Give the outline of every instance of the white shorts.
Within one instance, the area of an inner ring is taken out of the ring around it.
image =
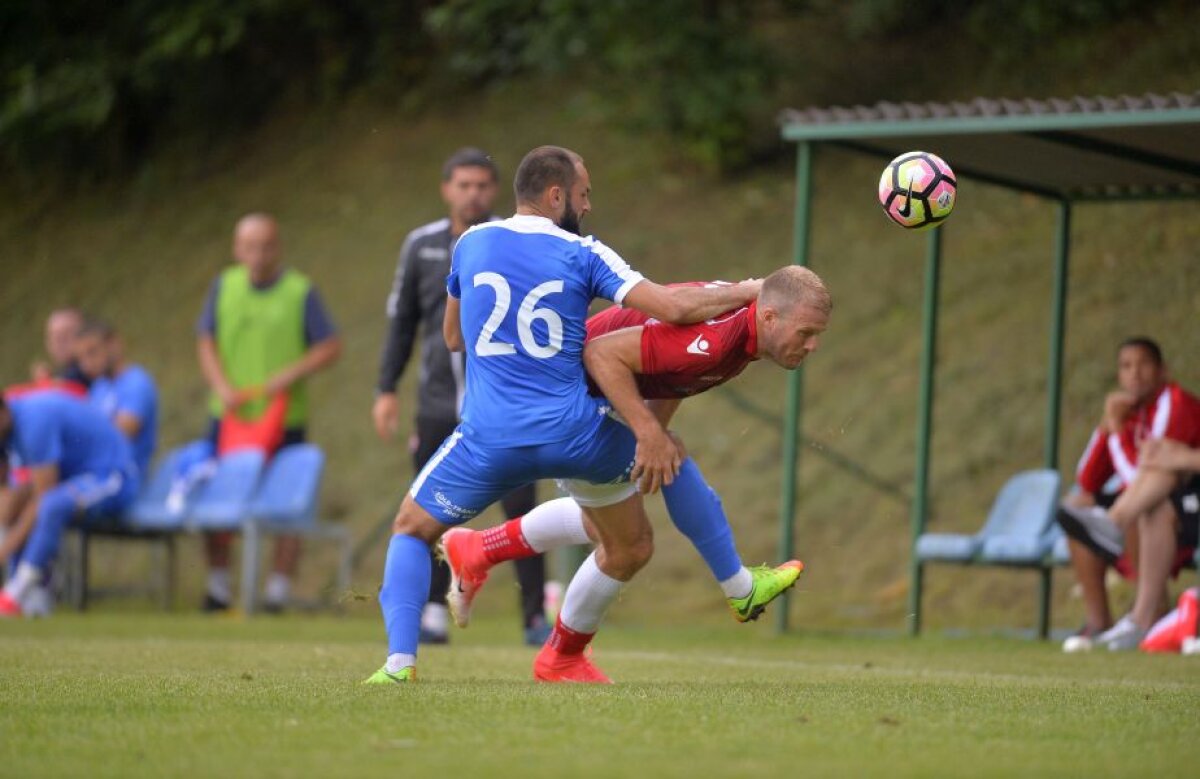
[[[629,498],[637,492],[637,483],[630,481],[626,481],[614,483],[598,484],[576,479],[560,479],[556,481],[560,490],[566,493],[580,506],[586,508],[601,508],[619,503]]]

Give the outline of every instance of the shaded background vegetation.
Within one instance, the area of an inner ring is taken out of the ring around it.
[[[322,511],[364,540],[412,476],[402,443],[382,444],[371,433],[368,411],[383,327],[383,299],[404,233],[442,214],[436,195],[438,165],[456,146],[471,143],[490,149],[507,176],[530,146],[554,141],[576,147],[591,162],[596,209],[587,226],[655,279],[734,278],[767,271],[791,259],[791,151],[779,141],[773,115],[785,105],[1196,90],[1200,77],[1200,7],[1187,2],[938,3],[866,2],[545,2],[303,3],[294,0],[171,3],[129,2],[100,11],[83,2],[0,4],[0,165],[0,384],[22,378],[39,350],[41,321],[49,307],[71,302],[113,319],[163,387],[162,447],[181,444],[202,430],[204,386],[191,353],[192,327],[208,283],[228,260],[229,230],[240,213],[263,208],[281,217],[287,260],[314,276],[347,340],[344,360],[314,383],[314,437],[331,455]],[[800,625],[899,629],[904,618],[923,241],[888,224],[874,202],[877,163],[824,150],[817,158],[813,261],[838,298],[834,325],[808,369],[798,540],[809,569],[794,609]],[[963,181],[959,209],[948,226],[933,482],[935,530],[973,530],[1004,478],[1041,460],[1053,215],[1043,202]],[[1062,455],[1066,475],[1112,379],[1111,344],[1135,330],[1159,337],[1185,386],[1200,387],[1196,205],[1184,203],[1086,207],[1075,215]],[[749,561],[775,558],[783,374],[760,364],[734,384],[688,402],[678,427],[726,503]],[[717,592],[653,500],[660,551],[617,608],[620,619],[728,620]],[[1034,596],[1032,576],[938,568],[929,575],[932,625],[1029,624]],[[108,581],[138,576],[143,553],[124,545],[102,549],[95,572]],[[330,578],[327,552],[315,549],[303,568],[302,591],[315,593]],[[369,597],[378,583],[383,551],[367,544],[355,587]],[[1059,575],[1057,623],[1074,627],[1080,614]],[[197,585],[198,547],[187,547],[188,606]],[[415,371],[408,372],[400,396],[411,399]],[[511,607],[503,585],[487,596]]]

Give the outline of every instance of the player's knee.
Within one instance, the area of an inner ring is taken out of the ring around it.
[[[419,538],[431,544],[437,540],[446,528],[434,519],[409,497],[403,503],[392,524],[393,535],[407,535]]]
[[[630,561],[633,566],[635,572],[639,570],[649,563],[653,555],[654,549],[654,543],[652,533],[646,533],[633,544],[630,549]]]

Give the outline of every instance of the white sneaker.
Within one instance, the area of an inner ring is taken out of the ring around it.
[[[1063,653],[1079,653],[1090,652],[1093,648],[1094,643],[1092,637],[1083,633],[1070,636],[1063,642],[1062,649]]]
[[[47,617],[52,613],[54,605],[54,597],[48,586],[36,585],[28,589],[20,603],[23,615],[27,617]]]
[[[1095,641],[1097,645],[1105,646],[1111,651],[1127,651],[1136,650],[1147,632],[1140,629],[1132,619],[1130,615],[1125,615],[1113,625],[1113,627],[1096,637]]]
[[[1196,637],[1188,637],[1183,640],[1181,654],[1186,655],[1200,655],[1200,638]]]

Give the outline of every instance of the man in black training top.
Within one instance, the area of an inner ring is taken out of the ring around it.
[[[409,443],[418,472],[456,427],[465,385],[463,355],[449,352],[441,332],[446,300],[446,282],[455,241],[472,225],[495,219],[492,213],[498,189],[498,170],[489,156],[479,149],[466,148],[456,151],[443,165],[441,191],[449,216],[412,230],[403,243],[394,282],[387,300],[388,327],[372,414],[376,431],[384,441],[393,437],[398,429],[399,405],[395,387],[411,356],[419,332],[421,341],[420,371],[414,434]],[[541,645],[549,635],[544,613],[544,559],[540,556],[514,562],[520,587],[525,641],[531,645]],[[422,615],[421,642],[444,643],[448,640],[449,615],[445,602],[450,573],[444,562],[434,561],[429,600]],[[506,495],[501,503],[507,519],[523,516],[536,505],[535,485],[529,484]]]

